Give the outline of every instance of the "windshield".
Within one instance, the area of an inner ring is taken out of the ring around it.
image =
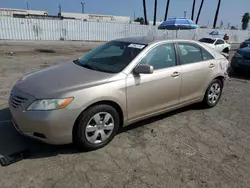
[[[117,73],[121,71],[146,47],[146,45],[142,44],[137,44],[126,42],[116,41],[112,41],[102,45],[97,48],[92,50],[86,54],[81,58],[74,62],[81,66],[90,69],[103,72],[113,73]]]
[[[215,39],[207,38],[203,38],[199,40],[201,42],[213,44],[215,41]]]

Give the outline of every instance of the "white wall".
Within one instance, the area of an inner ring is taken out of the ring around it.
[[[131,24],[118,23],[104,22],[86,22],[79,20],[53,20],[31,19],[16,18],[6,17],[0,17],[0,39],[5,40],[60,40],[60,38],[66,40],[75,40],[98,41],[106,41],[118,38],[126,37],[131,36],[146,36],[144,35],[156,36],[165,35],[166,38],[176,38],[176,31],[165,31],[159,30],[155,27],[151,25],[147,26],[143,25]],[[212,29],[199,29],[193,30],[178,31],[178,38],[185,39],[192,39],[196,40],[200,38],[208,36],[208,33],[212,31]],[[227,30],[226,33],[228,33],[232,41],[237,43],[241,42],[250,37],[250,33],[247,31],[243,31]]]

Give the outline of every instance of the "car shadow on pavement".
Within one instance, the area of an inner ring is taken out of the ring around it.
[[[5,107],[5,109],[0,110],[0,158],[9,158],[9,156],[13,156],[13,154],[17,154],[21,151],[28,150],[28,156],[26,156],[21,159],[14,160],[10,164],[17,162],[25,158],[32,159],[45,158],[62,154],[71,154],[83,152],[76,149],[72,144],[59,146],[55,146],[46,144],[33,140],[22,135],[17,132],[12,124],[11,119],[11,115],[9,109]],[[122,128],[118,134],[120,134],[136,128],[145,126],[146,125],[171,116],[176,114],[190,110],[201,109],[200,105],[194,105],[186,107],[174,111],[141,121],[133,124],[126,127]]]
[[[0,110],[0,159],[3,158],[8,158],[14,154],[17,154],[22,151],[27,150],[29,151],[29,155],[25,157],[30,158],[43,158],[57,155],[62,154],[70,154],[79,152],[72,145],[54,146],[42,143],[39,142],[26,137],[22,135],[17,132],[12,124],[10,110],[7,108]],[[14,163],[15,161],[11,162]]]
[[[177,114],[185,112],[191,110],[201,110],[205,108],[200,104],[193,104],[188,106],[172,111],[156,116],[143,120],[140,121],[127,126],[122,128],[119,133],[123,133],[140,127],[145,126],[148,124],[150,124],[161,120],[172,116]]]

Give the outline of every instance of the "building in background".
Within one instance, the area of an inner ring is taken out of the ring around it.
[[[109,15],[92,14],[88,14],[74,13],[61,12],[61,16],[64,18],[80,20],[87,21],[104,22],[113,22],[126,23],[130,23],[131,20],[130,17],[117,16]]]
[[[134,22],[130,17],[122,16],[109,15],[93,14],[72,13],[66,12],[61,12],[57,15],[49,15],[47,11],[33,10],[20,9],[4,8],[0,8],[0,17],[5,17],[24,18],[43,19],[70,19],[87,21],[96,22],[112,22],[119,23],[136,24],[140,25],[140,22]],[[153,21],[149,21],[148,23],[149,25],[153,25]],[[161,21],[157,22],[156,21],[156,25],[160,25]]]
[[[25,18],[32,17],[32,18],[37,17],[43,17],[48,16],[48,12],[44,11],[32,10],[18,9],[4,8],[0,8],[0,16],[9,17],[21,18]]]

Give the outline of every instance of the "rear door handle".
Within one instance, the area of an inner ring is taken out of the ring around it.
[[[210,68],[214,68],[215,66],[212,62],[209,67]]]
[[[179,72],[175,72],[170,76],[175,77],[177,77],[181,74]]]

